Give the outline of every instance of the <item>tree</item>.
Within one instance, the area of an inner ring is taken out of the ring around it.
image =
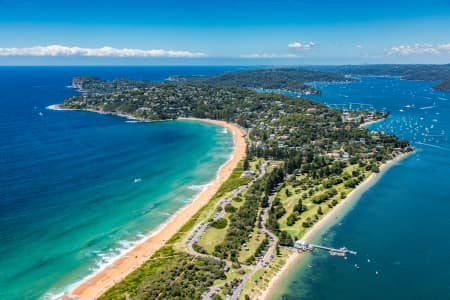
[[[297,203],[294,208],[294,211],[298,213],[299,214],[303,211],[303,207],[302,200],[303,199],[299,198]]]
[[[216,222],[215,222],[211,224],[211,226],[217,229],[222,229],[226,227],[228,223],[227,219],[223,218],[218,219]]]
[[[319,205],[317,212],[318,215],[323,215],[322,207],[320,206]]]
[[[283,246],[293,246],[293,240],[291,236],[285,231],[281,231],[279,237],[279,244]]]
[[[302,224],[303,227],[306,228],[310,227],[311,225],[311,223],[306,221],[305,220]]]
[[[229,204],[225,206],[225,211],[228,213],[232,213],[236,212],[237,209],[233,206],[233,205]]]
[[[380,171],[379,167],[375,164],[371,165],[371,171],[375,173],[379,173]]]
[[[295,211],[290,215],[289,215],[286,221],[286,224],[289,226],[291,226],[295,224],[298,218],[299,213],[296,211]]]
[[[247,157],[244,161],[243,166],[244,170],[248,170],[249,168],[249,162]]]

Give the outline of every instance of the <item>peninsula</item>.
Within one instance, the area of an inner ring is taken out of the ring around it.
[[[205,84],[219,86],[244,87],[254,89],[296,92],[303,94],[320,94],[320,91],[307,83],[315,81],[328,82],[350,82],[355,80],[351,78],[337,73],[315,70],[310,70],[299,68],[267,68],[265,69],[254,69],[229,72],[223,74],[208,76],[171,76],[168,80],[180,83]]]
[[[307,99],[291,97],[277,93],[258,93],[244,84],[235,86],[190,81],[153,83],[126,80],[106,81],[90,77],[77,77],[75,86],[85,92],[80,95],[67,99],[61,107],[66,109],[85,110],[122,115],[143,120],[157,121],[179,119],[206,120],[227,128],[233,132],[236,149],[233,158],[222,169],[212,188],[201,194],[175,216],[155,235],[106,269],[65,296],[66,299],[226,299],[260,299],[272,281],[299,252],[296,241],[310,237],[317,224],[323,224],[336,209],[350,199],[355,188],[367,185],[386,164],[413,150],[408,142],[383,132],[371,132],[361,125],[385,118],[388,114],[372,111],[340,111]]]

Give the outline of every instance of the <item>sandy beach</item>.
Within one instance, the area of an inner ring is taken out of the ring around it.
[[[352,205],[354,200],[358,199],[358,196],[376,183],[389,168],[408,156],[414,152],[409,152],[411,153],[402,154],[387,162],[380,167],[380,173],[373,173],[364,181],[356,187],[353,191],[349,193],[345,199],[341,201],[327,214],[308,230],[302,238],[302,240],[309,242],[324,229],[331,225],[333,220],[345,213],[345,209]],[[277,286],[284,280],[291,269],[300,262],[300,259],[306,255],[303,253],[293,253],[287,258],[286,263],[278,273],[273,277],[264,293],[261,295],[260,299],[270,299],[275,291]]]
[[[371,121],[365,122],[360,125],[360,127],[366,127],[370,125],[382,122],[385,120],[386,120],[386,118],[383,118],[379,119]]]
[[[173,235],[197,212],[208,203],[221,186],[229,177],[239,161],[245,157],[246,149],[246,142],[244,133],[239,126],[222,121],[205,119],[187,118],[181,120],[188,120],[211,123],[221,126],[232,132],[234,141],[234,150],[231,157],[219,170],[215,179],[188,204],[181,209],[162,225],[158,229],[151,232],[146,240],[119,258],[110,265],[98,273],[84,281],[72,291],[62,297],[62,299],[77,299],[81,300],[86,299],[90,300],[95,299],[140,266],[149,259],[152,254],[163,246],[166,241]],[[48,109],[65,109],[58,106],[53,106]]]

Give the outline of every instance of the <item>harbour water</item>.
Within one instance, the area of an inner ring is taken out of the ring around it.
[[[450,225],[450,93],[432,91],[433,82],[401,80],[397,78],[379,77],[363,77],[359,82],[343,84],[315,84],[324,91],[322,96],[311,96],[316,100],[338,107],[355,108],[372,106],[376,109],[391,112],[390,117],[384,121],[370,126],[371,130],[380,130],[395,134],[412,142],[417,151],[387,171],[374,186],[361,195],[349,211],[338,219],[314,241],[319,244],[338,247],[343,245],[358,251],[358,255],[346,258],[334,257],[317,251],[307,255],[305,259],[291,270],[272,299],[410,299],[450,299],[450,241],[449,237]],[[355,268],[356,263],[360,268]]]

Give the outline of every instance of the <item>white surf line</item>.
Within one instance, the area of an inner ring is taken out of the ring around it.
[[[439,149],[444,150],[450,151],[450,149],[448,148],[447,148],[440,146],[429,144],[421,142],[416,142],[416,144],[424,145],[427,146]]]

